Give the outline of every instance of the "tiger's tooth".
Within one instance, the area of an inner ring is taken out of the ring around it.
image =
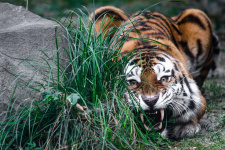
[[[143,113],[140,113],[141,121],[144,122],[144,117]]]
[[[161,121],[158,127],[158,129],[162,129],[162,123]]]
[[[150,130],[151,130],[149,127],[148,128],[146,124],[144,124],[145,129],[149,131]]]
[[[161,117],[161,121],[163,121],[164,117],[164,109],[160,109]]]

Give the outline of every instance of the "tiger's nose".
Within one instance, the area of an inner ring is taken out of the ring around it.
[[[160,96],[155,95],[157,96],[142,96],[144,95],[141,96],[144,102],[149,106],[154,106],[157,101],[159,97]]]

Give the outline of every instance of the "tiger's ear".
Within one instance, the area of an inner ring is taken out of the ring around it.
[[[97,9],[94,13],[91,14],[91,17],[92,21],[95,21],[95,28],[98,35],[101,31],[103,32],[107,35],[110,28],[113,27],[118,28],[121,24],[124,21],[128,19],[128,15],[127,15],[121,10],[112,6],[104,6],[106,7],[101,7]],[[109,36],[111,37],[113,36],[115,32],[114,32]]]

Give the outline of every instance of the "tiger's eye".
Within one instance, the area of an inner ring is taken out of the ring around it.
[[[163,76],[162,78],[161,76],[160,82],[169,82],[169,76]]]
[[[127,80],[127,83],[129,86],[136,85],[139,83],[135,80]]]
[[[162,77],[164,78],[161,78],[161,82],[166,82],[167,81],[166,77]]]

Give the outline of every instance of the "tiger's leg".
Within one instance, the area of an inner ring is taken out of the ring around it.
[[[213,61],[211,67],[211,69],[208,75],[208,77],[213,77],[217,67],[218,67],[220,58],[220,53],[221,49],[220,48],[220,44],[218,36],[214,33],[213,32],[212,38],[213,54]]]
[[[162,137],[173,139],[180,139],[184,137],[189,138],[194,137],[201,129],[201,128],[200,124],[192,120],[190,120],[190,121],[186,123],[176,124],[163,130],[163,132],[161,134]]]
[[[213,63],[213,55],[214,53],[218,53],[219,49],[217,48],[216,48],[218,44],[218,38],[215,38],[212,31],[212,26],[210,20],[205,13],[199,10],[195,9],[188,9],[184,11],[179,15],[172,18],[175,21],[182,33],[181,37],[178,41],[178,45],[179,49],[183,51],[186,59],[187,65],[188,68],[190,73],[197,83],[198,87],[202,87],[203,83],[209,72]]]
[[[201,119],[205,112],[206,106],[206,102],[205,98],[204,98],[201,93],[201,106],[196,116],[193,116],[189,121],[173,123],[168,123],[168,125],[163,131],[161,134],[162,137],[173,139],[180,139],[184,137],[189,138],[194,137],[201,129],[201,125],[199,124],[199,120]]]
[[[207,57],[211,57],[208,59],[207,58],[208,62],[206,61],[203,65],[201,70],[200,71],[200,75],[194,78],[196,82],[197,82],[199,87],[200,87],[204,84],[203,83],[207,76],[213,76],[214,73],[219,63],[220,50],[220,46],[219,39],[215,33],[213,33],[212,36],[212,48],[211,48],[213,52],[213,54],[211,54]]]

